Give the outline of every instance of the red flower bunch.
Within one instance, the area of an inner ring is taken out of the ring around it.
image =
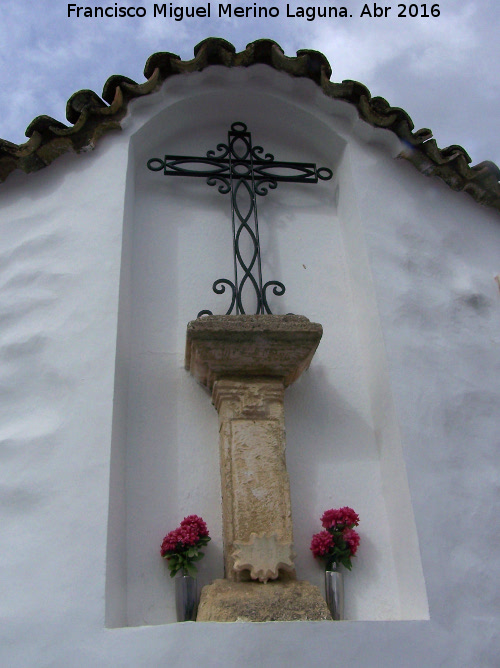
[[[204,556],[200,549],[207,545],[210,540],[209,533],[206,524],[202,518],[196,515],[190,515],[182,520],[179,527],[169,532],[163,540],[161,547],[161,557],[167,559],[171,577],[173,577],[178,571],[182,570],[183,575],[194,575],[197,571],[196,567],[193,562],[198,561]]]
[[[310,548],[314,556],[325,559],[327,569],[331,567],[333,563],[337,562],[342,564],[351,571],[352,566],[351,559],[356,553],[360,542],[359,534],[353,528],[359,524],[359,516],[351,507],[343,507],[339,509],[326,510],[321,519],[324,530],[314,535],[311,542]]]

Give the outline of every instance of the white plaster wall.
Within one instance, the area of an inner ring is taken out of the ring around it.
[[[407,165],[391,165],[384,177],[385,191],[367,201],[363,184],[369,179],[376,189],[383,183],[374,163],[370,164],[359,155],[358,185],[359,206],[365,226],[398,413],[406,447],[405,451],[432,617],[458,638],[474,636],[475,642],[461,641],[463,665],[496,665],[498,649],[499,573],[499,482],[498,453],[500,445],[498,411],[500,384],[500,361],[499,352],[500,296],[494,276],[498,274],[500,230],[497,216],[479,209],[464,195],[454,195],[443,186],[421,178],[415,180]],[[404,212],[412,210],[411,220]]]
[[[57,661],[60,637],[76,645],[90,626],[103,625],[111,422],[113,398],[121,238],[125,186],[123,169],[117,169],[115,161],[126,160],[126,144],[109,137],[95,154],[63,157],[50,169],[28,176],[16,174],[2,193],[0,281],[1,287],[0,373],[1,403],[0,435],[2,528],[1,535],[1,646],[2,665],[23,665],[50,645],[52,658],[46,653],[43,662]]]
[[[141,134],[142,123],[175,100],[175,90],[138,103],[122,135],[105,139],[93,155],[63,158],[42,173],[11,178],[2,194],[1,334],[2,444],[2,636],[0,655],[5,665],[249,665],[301,665],[312,662],[356,666],[495,666],[498,652],[498,425],[498,285],[499,218],[393,159],[394,145],[363,144],[359,125],[346,106],[318,98],[313,84],[264,73],[275,85],[276,106],[295,104],[325,128],[307,143],[308,126],[273,127],[272,143],[280,157],[328,163],[338,155],[336,184],[306,187],[309,193],[290,196],[281,184],[260,214],[280,231],[263,242],[288,289],[281,312],[295,310],[298,293],[307,316],[325,325],[325,336],[308,374],[287,392],[288,465],[291,477],[296,542],[308,543],[323,508],[348,503],[361,513],[362,548],[346,585],[351,617],[368,619],[371,610],[404,616],[411,610],[404,561],[417,550],[398,534],[401,517],[406,538],[414,511],[430,608],[430,621],[278,624],[168,624],[168,576],[156,554],[162,533],[176,524],[184,512],[203,512],[214,534],[203,565],[203,578],[215,576],[220,555],[216,474],[216,415],[207,396],[182,369],[185,323],[208,302],[198,302],[224,270],[210,251],[226,243],[222,230],[200,239],[198,225],[220,220],[220,197],[201,182],[169,185],[159,174],[132,172],[130,166],[143,164],[147,135],[172,117],[165,112]],[[221,140],[207,99],[190,107],[192,116],[207,118],[200,136],[177,137],[179,152],[199,154],[201,138]],[[212,68],[188,79],[194,95],[199,82],[258,82],[262,67],[239,73]],[[320,571],[305,547],[297,558],[298,575],[319,581]],[[194,251],[202,259],[188,279],[183,257]],[[194,208],[179,230],[184,197],[192,194]],[[257,114],[247,120],[256,140],[266,124]],[[425,593],[418,587],[414,610],[425,616]],[[219,122],[222,128],[243,108],[236,103]],[[105,629],[104,608],[111,625],[154,624],[132,628]],[[304,214],[318,237],[314,244],[305,236]],[[172,218],[162,219],[166,191]],[[205,474],[190,477],[194,460]],[[176,126],[161,129],[173,142]],[[384,143],[382,131],[364,137]],[[408,474],[411,503],[407,493],[403,454]],[[299,135],[292,148],[289,133]],[[188,94],[181,86],[179,102]]]

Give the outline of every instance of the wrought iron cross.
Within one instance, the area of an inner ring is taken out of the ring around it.
[[[256,314],[271,313],[265,291],[271,286],[275,295],[282,296],[286,288],[280,281],[272,280],[262,284],[262,274],[256,196],[264,196],[280,182],[307,183],[317,183],[318,179],[327,180],[332,179],[332,171],[324,167],[318,169],[314,163],[305,163],[277,161],[260,146],[252,146],[251,134],[243,122],[234,122],[228,134],[227,144],[219,143],[216,150],[208,150],[205,157],[165,155],[164,159],[152,158],[146,164],[151,171],[162,171],[165,176],[206,177],[208,185],[213,186],[219,182],[218,191],[222,194],[231,193],[231,210],[233,241],[234,282],[224,277],[213,283],[213,291],[217,294],[224,293],[228,285],[232,290],[232,300],[226,315],[231,314],[235,308],[236,314],[245,314],[242,292],[248,280],[255,291],[257,303]],[[245,261],[241,248],[242,234],[250,244],[250,259]],[[197,317],[213,314],[208,310],[201,310]],[[240,269],[242,276],[237,275]]]

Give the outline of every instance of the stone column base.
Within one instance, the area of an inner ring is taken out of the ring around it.
[[[332,621],[332,617],[320,592],[319,588],[306,581],[270,581],[266,583],[254,582],[236,582],[220,579],[203,588],[196,621],[233,622],[299,621]]]

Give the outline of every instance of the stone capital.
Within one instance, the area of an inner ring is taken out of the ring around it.
[[[223,378],[214,382],[212,394],[212,401],[219,414],[219,418],[221,422],[227,419],[245,418],[250,419],[267,419],[272,418],[282,420],[284,396],[284,387],[282,379],[252,377],[248,380]]]
[[[236,315],[234,316],[205,316],[188,323],[186,345],[185,366],[199,382],[211,391],[216,380],[223,378],[250,377],[265,377],[282,378],[285,388],[295,381],[308,367],[322,336],[322,326],[317,323],[311,323],[305,316],[287,315],[283,316],[265,315]]]

